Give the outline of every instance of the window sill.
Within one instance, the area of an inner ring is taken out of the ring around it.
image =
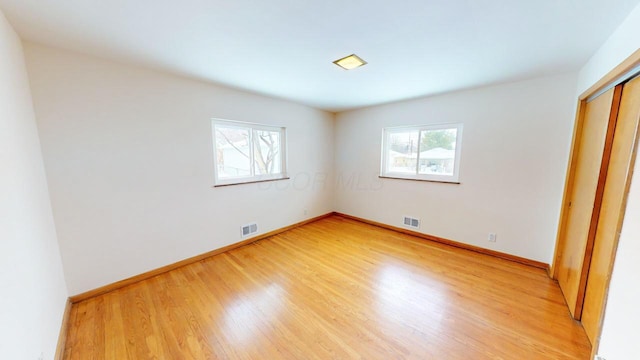
[[[457,185],[462,184],[458,181],[442,180],[424,179],[410,178],[400,177],[386,176],[380,175],[379,178],[385,179],[406,180],[410,181],[429,182],[439,183],[450,184],[455,184]]]
[[[267,179],[261,180],[253,180],[237,182],[232,183],[228,183],[213,185],[212,188],[222,187],[240,185],[251,184],[268,182],[284,180],[288,180],[291,178],[289,177],[284,177],[282,178]]]

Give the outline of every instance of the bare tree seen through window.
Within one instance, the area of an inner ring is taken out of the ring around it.
[[[218,170],[221,177],[229,177],[272,174],[281,172],[281,167],[279,154],[281,146],[280,141],[280,133],[275,131],[250,129],[249,128],[216,126],[216,147]]]

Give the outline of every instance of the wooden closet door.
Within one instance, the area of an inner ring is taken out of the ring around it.
[[[635,78],[624,85],[620,104],[620,108],[616,124],[608,169],[605,184],[589,270],[581,321],[589,338],[593,344],[598,335],[605,299],[622,223],[635,155],[636,151],[635,147],[640,116],[640,78]]]
[[[586,284],[589,263],[600,205],[613,133],[621,94],[621,85],[606,92],[584,105],[583,116],[575,138],[569,182],[566,191],[562,220],[560,224],[559,249],[557,261],[557,278],[573,318],[580,319]]]

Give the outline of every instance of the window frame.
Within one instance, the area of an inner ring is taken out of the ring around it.
[[[433,124],[417,125],[386,127],[382,129],[381,159],[380,164],[380,178],[385,178],[437,182],[459,184],[459,174],[462,145],[463,123],[449,123],[447,124]],[[420,174],[419,170],[420,162],[420,140],[418,143],[415,174],[410,174],[397,172],[387,171],[388,165],[390,146],[390,138],[392,134],[406,132],[417,131],[419,140],[422,131],[445,130],[448,129],[456,129],[456,137],[453,173],[453,175]]]
[[[244,184],[271,181],[284,180],[289,179],[287,172],[287,135],[286,127],[248,122],[213,118],[211,121],[212,141],[214,170],[214,187]],[[231,128],[237,128],[249,130],[249,167],[250,175],[224,178],[219,178],[218,159],[218,149],[216,137],[216,126]],[[272,174],[255,174],[254,145],[253,137],[256,131],[264,131],[279,132],[280,172]]]

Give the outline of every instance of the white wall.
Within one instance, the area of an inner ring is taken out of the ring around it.
[[[635,178],[633,179],[612,276],[606,309],[599,353],[608,360],[640,359],[640,331],[638,327],[640,320],[640,287],[637,282],[640,274],[640,224],[640,184],[640,161],[636,161]],[[579,93],[582,93],[634,52],[640,48],[640,5],[638,5],[627,18],[581,70],[579,76]]]
[[[25,50],[60,245],[68,287],[71,294],[76,294],[240,241],[240,226],[256,220],[262,233],[332,211],[333,114],[286,102],[145,69],[27,43]],[[288,168],[292,180],[213,188],[213,155],[210,118],[219,118],[286,126],[288,137]]]
[[[575,74],[563,75],[483,88],[357,110],[338,114],[336,124],[336,211],[400,227],[403,214],[422,219],[421,232],[530,259],[550,263],[553,251],[571,136],[575,103]],[[381,131],[383,127],[416,124],[435,124],[440,123],[464,123],[459,185],[378,178],[380,162]],[[489,232],[497,232],[497,243],[487,242]]]
[[[67,297],[67,293],[56,236],[32,102],[20,39],[19,39],[0,11],[0,290],[0,359],[36,359],[42,354],[44,358],[53,359]]]

